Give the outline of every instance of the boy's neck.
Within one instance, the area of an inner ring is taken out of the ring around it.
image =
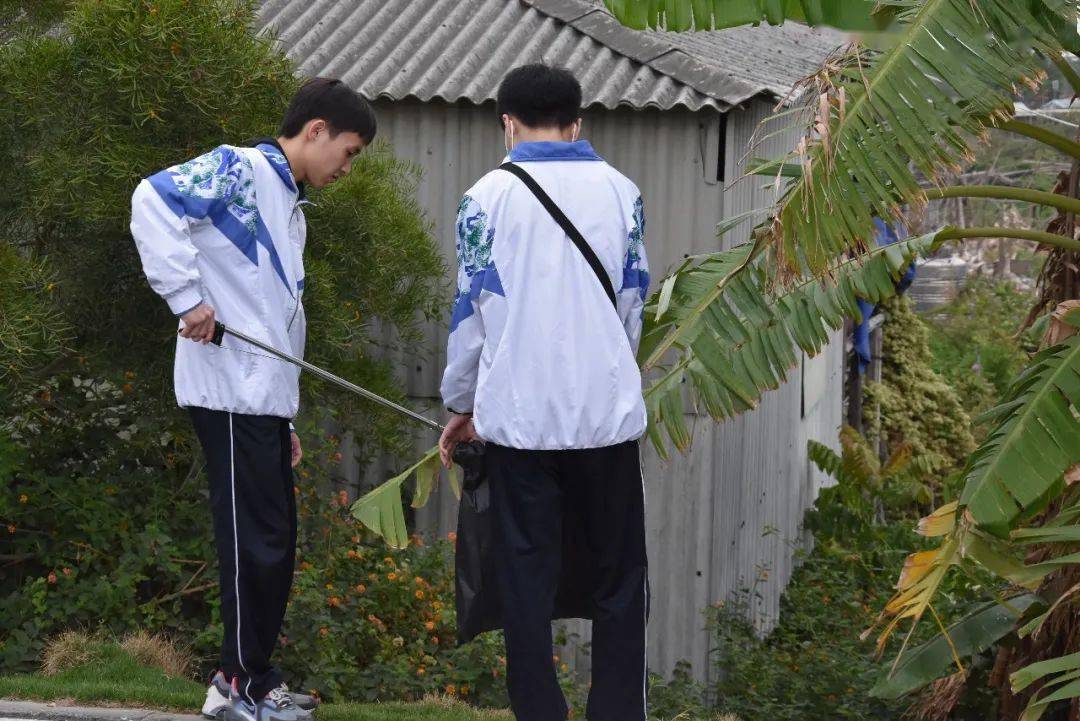
[[[565,129],[561,129],[556,127],[536,128],[532,128],[520,126],[515,134],[515,140],[518,142],[570,142],[572,139],[572,127]]]
[[[294,138],[278,137],[277,141],[281,148],[288,162],[295,181],[298,184],[306,182],[306,173],[300,160],[302,156],[299,138]]]

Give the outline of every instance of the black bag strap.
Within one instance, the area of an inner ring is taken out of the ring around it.
[[[578,230],[562,211],[529,173],[519,166],[511,162],[501,164],[500,169],[511,173],[520,179],[532,192],[539,201],[569,237],[584,257],[600,282],[610,300],[617,311],[617,304],[616,295],[609,276],[595,253]]]

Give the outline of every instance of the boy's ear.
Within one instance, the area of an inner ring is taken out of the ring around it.
[[[305,138],[310,141],[314,140],[320,135],[329,131],[327,121],[317,118],[308,122],[305,133]]]

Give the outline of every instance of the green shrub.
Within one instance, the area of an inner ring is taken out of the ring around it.
[[[0,405],[4,406],[28,384],[33,384],[32,376],[61,353],[70,337],[70,328],[58,311],[53,296],[56,286],[53,278],[43,263],[31,261],[11,247],[0,243]]]
[[[752,589],[709,610],[709,624],[717,642],[715,662],[719,680],[712,691],[718,708],[745,718],[775,721],[803,721],[807,719],[896,720],[904,719],[913,699],[884,700],[871,697],[869,691],[887,670],[901,643],[895,637],[878,660],[872,633],[863,641],[859,634],[873,625],[883,605],[891,597],[899,570],[908,552],[928,545],[914,533],[911,521],[896,521],[874,527],[873,536],[862,534],[856,539],[834,538],[819,534],[813,551],[805,554],[781,600],[779,625],[763,640],[746,621]],[[982,597],[984,580],[954,574],[937,610],[946,623]],[[989,685],[975,680],[952,718],[979,721],[989,717],[995,699]],[[814,514],[832,514],[838,511],[835,495],[817,504]],[[916,645],[935,631],[925,623],[911,642]],[[988,656],[977,665],[984,677],[990,665]]]
[[[890,453],[903,444],[909,445],[914,456],[923,460],[928,471],[926,479],[937,479],[961,467],[976,445],[970,430],[970,419],[956,391],[945,379],[933,370],[927,325],[915,314],[907,297],[900,295],[883,304],[888,317],[883,327],[882,370],[881,383],[867,383],[864,411],[868,437],[882,438]]]
[[[973,416],[997,402],[1027,361],[1028,356],[1015,337],[1020,328],[1033,301],[1032,293],[1019,290],[1009,283],[999,282],[978,275],[969,281],[955,300],[937,310],[925,320],[929,328],[933,368],[955,387]]]
[[[177,321],[149,288],[128,229],[131,194],[140,179],[224,143],[245,144],[256,136],[272,134],[299,81],[292,64],[266,38],[253,35],[255,0],[71,0],[62,21],[65,32],[45,34],[30,32],[0,46],[0,124],[19,131],[0,134],[0,183],[14,191],[0,195],[0,246],[17,247],[57,277],[53,297],[76,332],[72,345],[78,353],[113,358],[112,371],[136,367],[144,379],[156,378],[158,395],[166,404],[171,394],[171,348]],[[426,320],[446,310],[445,266],[415,196],[419,170],[394,157],[387,146],[381,144],[359,155],[347,180],[310,195],[314,205],[304,206],[310,227],[306,259],[309,356],[315,361],[397,400],[404,393],[383,353],[375,353],[374,346],[413,349]],[[303,384],[305,409],[318,409],[355,433],[361,460],[377,452],[403,450],[412,428],[404,421],[310,379]]]
[[[925,459],[910,456],[907,446],[882,463],[868,442],[847,428],[841,434],[843,456],[811,443],[811,458],[837,479],[835,485],[823,488],[803,524],[814,534],[813,550],[795,552],[799,564],[781,598],[778,625],[763,638],[748,620],[760,584],[768,581],[765,571],[754,584],[706,610],[707,625],[716,645],[713,649],[714,683],[706,689],[693,681],[688,666],[681,666],[670,682],[653,681],[652,694],[667,715],[686,710],[700,716],[704,707],[743,718],[773,721],[804,721],[808,719],[895,720],[906,718],[913,699],[883,700],[871,697],[869,691],[888,669],[904,634],[896,634],[878,659],[872,633],[861,639],[862,631],[873,628],[883,606],[894,593],[894,585],[907,554],[933,545],[913,530],[920,511],[921,484],[913,479],[913,472],[925,467]],[[946,624],[984,597],[992,580],[987,576],[950,574],[935,609]],[[951,718],[978,721],[991,717],[995,694],[985,681],[991,665],[990,654],[982,654],[971,666],[974,676]],[[911,641],[914,645],[935,632],[931,624],[923,624]]]
[[[149,383],[130,373],[102,380],[89,369],[49,381],[39,391],[22,398],[0,435],[0,517],[5,561],[0,575],[0,673],[34,670],[47,640],[71,628],[107,631],[116,638],[145,629],[190,642],[204,674],[213,667],[221,637],[216,563],[201,454],[184,414],[158,406]],[[310,444],[298,481],[298,568],[278,658],[291,683],[337,700],[412,700],[437,691],[485,705],[505,706],[502,636],[492,633],[460,649],[456,644],[451,543],[444,539],[426,546],[417,539],[405,550],[393,552],[350,517],[346,498],[327,481],[340,456],[338,439],[325,437],[322,444]]]

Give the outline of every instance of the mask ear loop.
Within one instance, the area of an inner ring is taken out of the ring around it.
[[[509,137],[504,133],[504,147],[507,153],[511,152],[514,146],[513,138],[514,132],[513,120],[511,118],[507,123],[507,128],[509,131]]]
[[[581,126],[581,120],[579,120],[574,124],[574,128],[572,136],[572,142],[576,142],[579,138]]]

